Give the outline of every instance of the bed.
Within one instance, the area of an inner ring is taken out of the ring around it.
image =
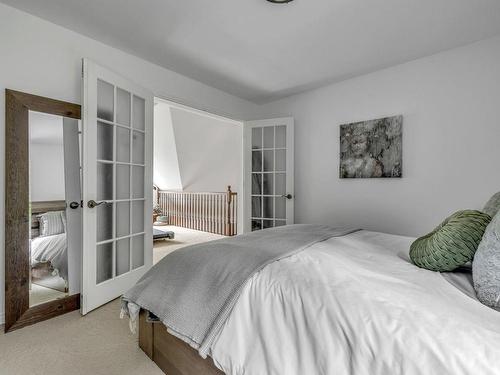
[[[408,251],[412,238],[365,231],[357,231],[319,241],[294,253],[271,262],[248,278],[238,293],[238,297],[207,349],[205,359],[198,354],[201,350],[160,321],[155,313],[142,306],[139,317],[139,345],[167,374],[354,374],[406,374],[482,374],[500,374],[500,313],[483,305],[476,299],[467,269],[447,275],[420,269],[409,262]]]
[[[67,260],[67,244],[66,233],[63,233],[54,235],[35,238],[31,240],[31,265],[33,269],[42,265],[46,265],[52,271],[51,273],[56,274],[66,280],[68,279]]]
[[[68,249],[67,244],[67,238],[65,220],[61,220],[60,226],[60,230],[56,230],[56,234],[46,235],[42,235],[41,230],[40,217],[49,213],[61,213],[63,216],[66,206],[66,201],[44,201],[42,202],[31,202],[31,224],[30,247],[30,252],[32,275],[40,283],[44,285],[43,279],[54,277],[61,277],[66,285],[63,289],[67,289],[68,271],[67,253]],[[49,285],[54,283],[49,281]]]

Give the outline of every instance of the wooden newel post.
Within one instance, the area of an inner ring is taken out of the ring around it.
[[[231,213],[232,193],[230,184],[227,188],[227,199],[226,197],[227,203],[227,214],[225,230],[225,235],[228,236],[232,235],[231,230]]]

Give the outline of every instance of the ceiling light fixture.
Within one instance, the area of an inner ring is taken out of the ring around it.
[[[294,0],[266,0],[269,2],[279,4],[283,4],[288,3]]]

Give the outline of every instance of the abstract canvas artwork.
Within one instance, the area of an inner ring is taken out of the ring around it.
[[[397,178],[402,177],[402,130],[403,116],[394,116],[379,119],[361,122],[346,124],[340,126],[340,178]]]

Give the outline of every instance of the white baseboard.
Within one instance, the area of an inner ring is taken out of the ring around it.
[[[0,325],[3,325],[5,322],[5,318],[4,320],[5,316],[4,313],[0,313]]]

